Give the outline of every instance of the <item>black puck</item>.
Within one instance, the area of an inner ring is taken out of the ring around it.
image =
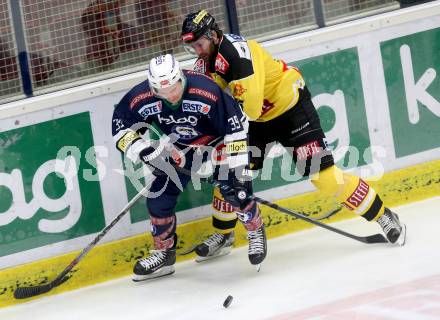
[[[226,299],[225,299],[223,303],[223,307],[228,308],[232,302],[233,298],[231,295],[228,295]]]

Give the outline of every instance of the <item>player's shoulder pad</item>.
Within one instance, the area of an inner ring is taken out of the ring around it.
[[[227,73],[231,65],[237,62],[240,58],[240,53],[237,48],[234,44],[234,42],[241,41],[247,41],[243,37],[238,35],[232,34],[224,34],[219,47],[218,53],[216,57],[215,64],[215,70],[220,73],[225,74]]]
[[[147,80],[146,80],[134,86],[129,92],[128,90],[127,94],[122,98],[120,104],[125,104],[128,110],[132,110],[149,100],[154,100],[154,96],[152,91],[151,91]]]
[[[184,70],[184,74],[186,75],[188,89],[187,87],[188,94],[193,95],[199,99],[206,100],[210,103],[216,103],[222,93],[220,88],[213,79],[203,74],[190,70]]]
[[[249,47],[247,41],[244,37],[238,35],[232,34],[224,34],[221,44],[220,43],[218,54],[216,58],[215,65],[216,72],[226,75],[231,68],[235,68],[237,70],[233,73],[240,78],[243,78],[253,73],[252,63],[252,59]],[[236,78],[228,80],[237,80]]]

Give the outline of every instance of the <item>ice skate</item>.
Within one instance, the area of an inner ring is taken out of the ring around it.
[[[134,276],[132,280],[136,282],[148,280],[169,275],[173,274],[175,272],[174,265],[176,258],[176,249],[168,249],[166,250],[155,250],[147,257],[139,260],[134,267]]]
[[[267,241],[264,226],[263,224],[262,226],[254,231],[248,231],[248,238],[249,242],[248,253],[250,263],[256,267],[257,272],[260,272],[261,264],[264,260],[266,256],[267,252]]]
[[[383,230],[389,242],[395,244],[402,246],[405,244],[406,238],[406,228],[405,224],[400,223],[398,215],[393,212],[389,209],[385,207],[385,212],[377,221]]]
[[[232,248],[232,245],[234,241],[234,231],[228,234],[224,234],[214,233],[202,243],[198,245],[195,249],[197,255],[196,262],[200,262],[208,260],[226,255],[230,253]]]

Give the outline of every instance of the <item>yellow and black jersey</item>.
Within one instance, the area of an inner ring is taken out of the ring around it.
[[[235,99],[242,102],[243,110],[252,121],[264,122],[273,119],[295,106],[299,97],[299,88],[303,88],[305,84],[299,70],[293,67],[289,67],[281,60],[274,59],[270,53],[254,40],[247,40],[240,36],[232,34],[224,34],[220,41],[217,55],[211,59],[205,69],[204,62],[199,59],[196,63],[195,70],[204,71],[212,77],[223,89],[228,88]]]

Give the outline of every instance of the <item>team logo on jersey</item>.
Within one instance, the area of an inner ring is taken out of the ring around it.
[[[172,132],[179,136],[180,139],[185,140],[189,140],[195,138],[201,134],[191,126],[175,126],[172,128]]]
[[[149,104],[146,105],[139,109],[138,112],[145,120],[148,116],[160,113],[162,110],[162,103],[161,101],[157,101],[157,102]]]
[[[201,73],[206,74],[206,65],[204,60],[202,59],[198,59],[195,63],[193,70]]]
[[[159,113],[158,118],[159,123],[167,125],[174,124],[187,124],[187,123],[193,126],[196,126],[198,121],[198,119],[196,116],[192,116],[177,118],[177,119],[172,115],[171,115],[168,117],[162,117]]]
[[[244,93],[248,90],[244,88],[241,84],[238,83],[234,85],[233,94],[234,97],[238,97],[244,94]]]
[[[182,110],[188,112],[192,112],[196,113],[198,112],[203,114],[207,114],[210,110],[211,106],[208,105],[198,101],[187,100],[183,100],[182,105]]]
[[[219,53],[216,58],[215,63],[215,70],[220,72],[224,74],[226,74],[226,73],[229,68],[229,64],[223,56]]]

